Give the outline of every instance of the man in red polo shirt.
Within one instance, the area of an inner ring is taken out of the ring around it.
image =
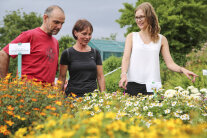
[[[30,49],[30,54],[22,56],[22,75],[27,75],[28,79],[36,78],[38,82],[39,81],[45,82],[48,83],[53,83],[55,78],[56,72],[58,69],[58,64],[59,48],[58,41],[51,35],[56,35],[60,30],[65,20],[65,18],[64,11],[59,6],[55,5],[47,8],[43,16],[43,23],[40,27],[30,30],[23,32],[16,38],[12,41],[9,43],[30,43],[31,48]],[[0,78],[1,78],[5,77],[8,71],[9,64],[9,60],[10,56],[15,59],[16,55],[9,55],[9,44],[3,48],[0,52]]]

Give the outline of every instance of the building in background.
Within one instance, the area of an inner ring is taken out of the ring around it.
[[[123,56],[124,48],[125,43],[124,42],[120,42],[111,40],[103,40],[93,39],[87,44],[91,47],[96,49],[100,52],[102,60],[104,61],[104,60],[113,55],[114,56],[119,57]]]

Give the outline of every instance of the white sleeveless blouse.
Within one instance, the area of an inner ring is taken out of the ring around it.
[[[160,75],[160,70],[159,55],[161,47],[161,41],[162,35],[159,34],[159,39],[156,44],[152,42],[148,44],[144,44],[143,40],[141,38],[139,33],[137,32],[133,32],[133,36],[132,51],[130,59],[130,62],[127,74],[128,78],[128,82],[136,82],[141,84],[145,84],[153,82],[161,82]]]

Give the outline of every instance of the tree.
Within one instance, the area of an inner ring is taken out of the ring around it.
[[[59,51],[60,54],[66,49],[73,46],[76,42],[74,38],[69,36],[70,35],[65,35],[67,36],[63,36],[58,40],[59,46],[59,50],[60,52]]]
[[[24,11],[23,13],[19,10],[15,11],[11,11],[7,13],[3,19],[3,27],[0,27],[0,49],[1,49],[18,36],[21,32],[38,27],[39,26],[42,24],[42,17],[33,12],[32,12],[28,14],[27,15]],[[17,63],[17,59],[10,61],[9,72],[13,74],[14,76],[16,73]]]
[[[193,48],[199,49],[202,43],[207,40],[207,16],[205,15],[207,12],[207,1],[191,0],[182,0],[184,1],[176,0],[148,0],[153,6],[158,16],[159,21],[161,28],[161,34],[167,37],[170,47],[171,52],[174,58],[174,60],[180,63],[185,59],[185,55],[189,53]],[[120,24],[120,28],[127,27],[127,31],[126,35],[131,32],[134,32],[139,30],[134,20],[134,11],[138,4],[139,5],[146,0],[140,0],[136,2],[135,8],[132,4],[124,3],[124,9],[119,10],[122,14],[120,18],[116,21]]]

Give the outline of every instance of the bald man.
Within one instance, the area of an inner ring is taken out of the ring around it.
[[[30,43],[30,54],[26,55],[22,55],[22,75],[27,75],[27,78],[32,79],[34,78],[44,83],[53,83],[55,78],[56,72],[58,69],[58,64],[59,48],[58,41],[51,35],[57,35],[60,30],[65,20],[65,17],[63,9],[56,5],[55,5],[48,7],[45,11],[43,17],[43,22],[41,26],[34,29],[23,32],[17,37],[12,41],[9,43]],[[9,63],[10,56],[14,58],[18,57],[16,56],[18,55],[9,55],[9,44],[3,48],[0,52],[0,78],[1,78],[5,77],[8,71]]]

